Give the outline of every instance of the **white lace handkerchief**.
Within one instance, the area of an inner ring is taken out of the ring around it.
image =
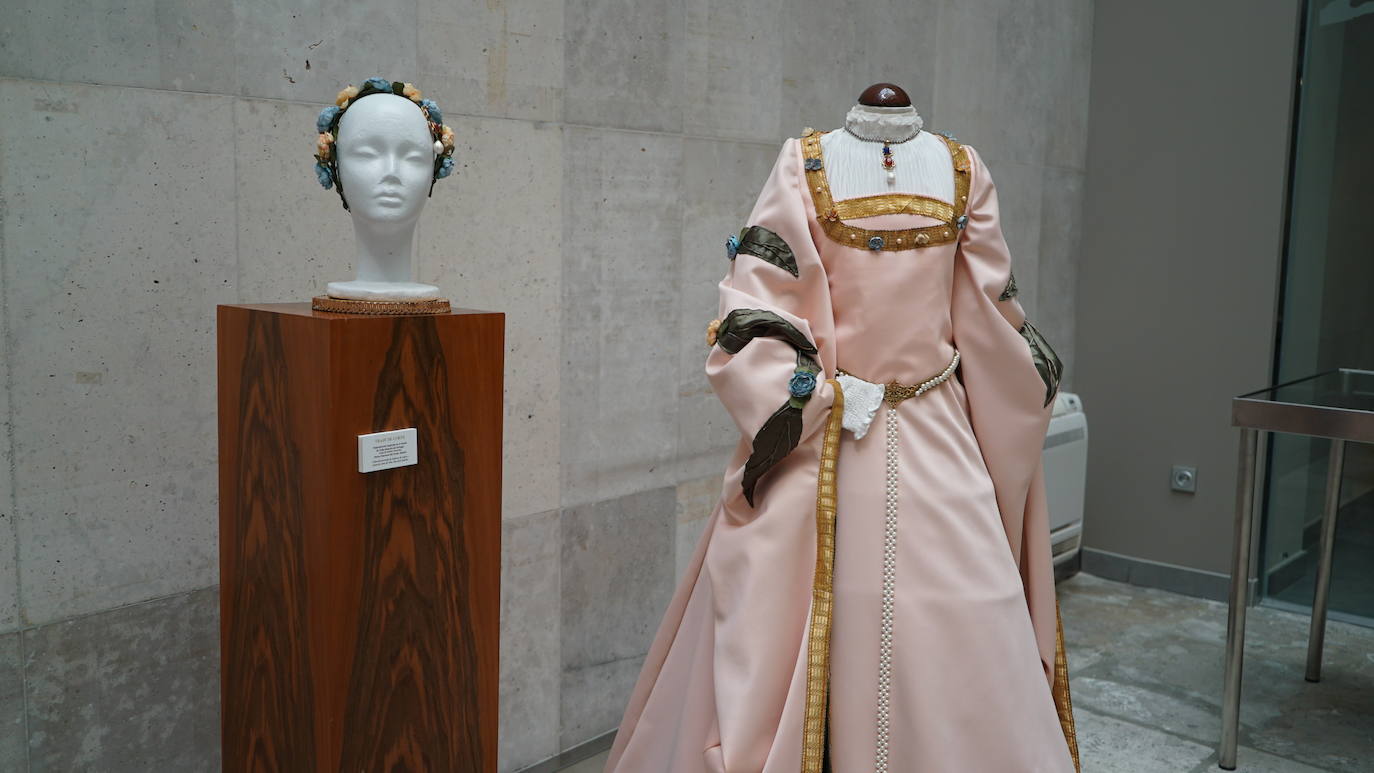
[[[843,428],[851,431],[857,440],[865,436],[883,400],[885,390],[883,385],[871,383],[848,374],[841,374],[835,377],[843,391],[844,404],[842,422]]]

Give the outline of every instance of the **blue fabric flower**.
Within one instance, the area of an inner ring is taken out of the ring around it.
[[[726,249],[727,257],[732,260],[736,258],[740,244],[739,236],[731,234],[727,237],[726,244]]]
[[[339,107],[331,105],[323,109],[320,113],[317,119],[317,131],[321,133],[329,132],[332,127],[334,121],[341,111]]]
[[[419,104],[428,111],[429,120],[434,123],[439,124],[443,124],[443,117],[439,107],[433,100],[427,99],[422,99]]]
[[[821,159],[817,158],[807,158],[804,162],[804,168],[809,171],[817,171],[821,169],[823,165]]]
[[[388,92],[392,92],[392,81],[383,78],[375,77],[367,79],[364,83],[364,91],[369,87],[376,90]]]
[[[444,158],[435,174],[436,179],[441,179],[445,178],[451,174],[454,168],[454,162],[453,157],[449,156]]]
[[[874,236],[868,241],[867,245],[869,249],[874,251],[881,250],[885,244],[884,239],[880,236]]]
[[[316,161],[315,166],[315,170],[318,181],[323,188],[328,189],[332,188],[334,183],[332,173],[329,167],[320,161]]]
[[[816,376],[813,372],[799,370],[794,373],[789,382],[789,392],[793,397],[802,398],[808,397],[814,390],[816,385]]]

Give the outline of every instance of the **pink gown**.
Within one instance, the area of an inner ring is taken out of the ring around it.
[[[860,773],[867,771],[990,773],[1074,773],[1077,763],[1053,579],[1040,455],[1055,384],[1039,368],[1014,286],[993,183],[974,149],[949,141],[958,202],[928,202],[927,214],[884,214],[883,201],[831,202],[817,133],[787,141],[747,223],[771,230],[790,247],[796,269],[740,251],[720,285],[720,315],[740,308],[772,311],[814,343],[822,375],[802,410],[800,442],[759,480],[752,507],[743,494],[742,475],[757,432],[784,401],[798,360],[795,347],[779,337],[757,337],[733,354],[713,346],[706,365],[709,381],[741,430],[741,442],[726,467],[721,496],[652,644],[609,757],[608,773]],[[962,357],[955,376],[920,396],[878,408],[870,433],[859,439],[839,427],[844,395],[834,378],[837,368],[873,383],[919,384],[946,369],[957,349]],[[888,471],[888,422],[895,419],[895,476]],[[884,578],[891,580],[889,614],[884,618]],[[895,485],[894,518],[888,518],[890,485]],[[884,647],[884,619],[890,619],[890,639]]]

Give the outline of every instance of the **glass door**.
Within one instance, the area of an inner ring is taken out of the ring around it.
[[[1374,369],[1374,175],[1374,0],[1311,0],[1305,4],[1301,69],[1297,99],[1287,231],[1276,355],[1276,384],[1337,367]],[[1261,592],[1267,603],[1308,608],[1312,602],[1329,443],[1321,439],[1274,435],[1270,446],[1268,488],[1262,533]],[[1347,444],[1330,595],[1331,617],[1374,625],[1374,446]]]

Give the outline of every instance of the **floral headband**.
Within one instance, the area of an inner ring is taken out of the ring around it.
[[[328,189],[335,186],[345,209],[348,205],[339,175],[337,154],[335,150],[340,119],[350,106],[366,96],[383,93],[405,97],[415,103],[425,116],[431,135],[435,142],[434,150],[436,155],[430,189],[431,195],[434,182],[450,175],[454,168],[454,131],[444,124],[441,111],[433,100],[422,98],[422,94],[413,84],[379,78],[368,78],[361,88],[349,85],[338,93],[335,105],[324,108],[318,116],[316,126],[318,133],[315,157],[315,172],[322,187]]]

